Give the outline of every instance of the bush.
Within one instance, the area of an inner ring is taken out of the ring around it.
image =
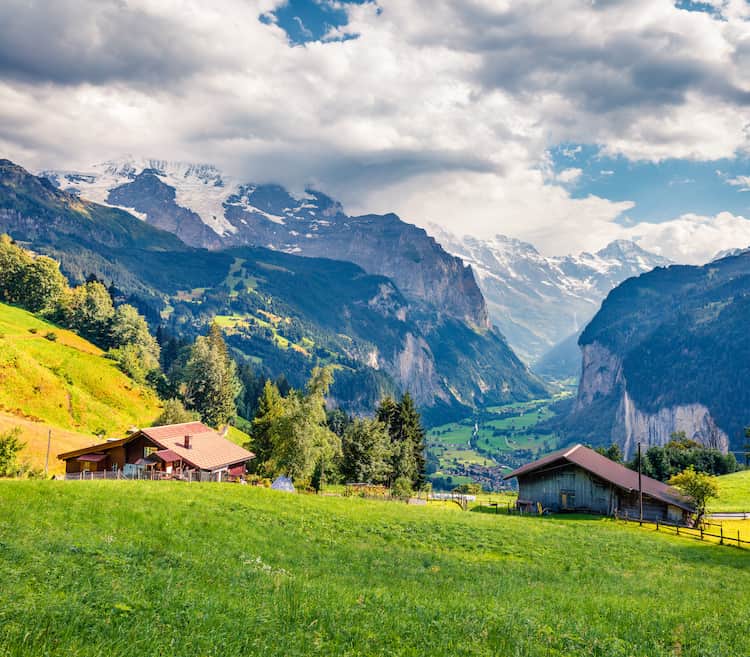
[[[56,333],[53,331],[48,331],[45,335],[44,337],[48,340],[52,342],[53,342],[57,341],[58,337]]]
[[[18,454],[26,445],[20,440],[21,432],[20,427],[14,427],[14,428],[0,435],[0,477],[15,477],[22,473],[23,467],[18,461]]]
[[[413,493],[411,480],[407,477],[402,476],[402,477],[397,478],[393,485],[392,490],[393,496],[402,499],[408,499]]]

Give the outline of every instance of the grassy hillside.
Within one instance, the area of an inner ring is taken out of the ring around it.
[[[339,498],[319,498],[230,485],[135,482],[4,482],[0,482],[0,654],[4,656],[70,655],[173,655],[357,655],[504,656],[699,657],[750,654],[750,577],[747,573],[749,553],[643,530],[602,519],[508,517]]]
[[[50,324],[19,308],[0,304],[0,430],[13,426],[22,426],[24,439],[28,444],[27,453],[21,455],[42,466],[47,439],[47,427],[53,427],[52,455],[90,442],[94,433],[103,430],[109,435],[122,435],[132,426],[149,425],[159,413],[158,401],[154,395],[128,378],[96,347],[73,333]],[[53,458],[50,464],[59,470],[59,463]]]
[[[750,511],[750,470],[746,470],[723,476],[718,478],[719,486],[719,498],[709,502],[709,510],[714,512],[731,511]]]

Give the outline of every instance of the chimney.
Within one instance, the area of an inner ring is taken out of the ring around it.
[[[189,435],[185,435],[184,438],[184,448],[186,449],[190,449],[190,442],[191,436]]]

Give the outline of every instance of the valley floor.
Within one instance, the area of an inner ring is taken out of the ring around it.
[[[362,500],[294,495],[234,485],[133,482],[74,482],[0,481],[0,656],[52,655],[105,656],[258,655],[447,655],[654,657],[730,657],[750,654],[750,552],[645,531],[605,519],[575,517],[537,518],[460,512]]]

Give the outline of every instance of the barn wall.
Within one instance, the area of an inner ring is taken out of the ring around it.
[[[662,521],[679,522],[684,521],[684,513],[670,514],[669,509],[670,505],[650,497],[644,494],[643,499],[643,516],[644,520],[655,521]],[[621,492],[619,496],[618,505],[620,514],[626,515],[631,518],[639,518],[639,496],[637,490],[630,493]],[[672,507],[674,510],[678,507]]]
[[[572,464],[558,466],[553,466],[543,471],[538,471],[519,477],[519,500],[541,503],[544,508],[554,511],[577,510],[610,515],[613,509],[614,497],[612,487],[585,470]]]

